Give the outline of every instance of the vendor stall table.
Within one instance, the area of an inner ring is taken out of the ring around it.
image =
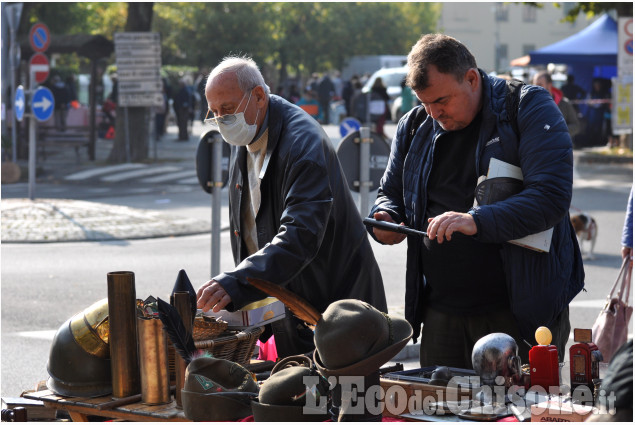
[[[105,418],[139,422],[144,421],[154,422],[161,421],[189,421],[185,416],[182,409],[177,409],[174,399],[171,403],[151,406],[142,403],[139,396],[138,401],[132,401],[127,404],[117,405],[126,400],[113,400],[111,395],[91,398],[81,397],[64,397],[56,394],[49,390],[24,394],[24,398],[42,401],[46,407],[67,411],[73,421],[89,421],[89,416],[97,416]]]

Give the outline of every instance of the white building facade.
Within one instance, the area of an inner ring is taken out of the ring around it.
[[[440,32],[456,38],[466,45],[475,56],[479,67],[488,72],[507,72],[510,68],[510,61],[525,55],[532,51],[561,40],[578,32],[593,22],[596,18],[588,19],[582,14],[572,23],[562,21],[566,14],[576,3],[561,3],[562,7],[558,8],[552,3],[543,3],[542,9],[519,3],[499,2],[443,2],[441,15],[437,27]]]

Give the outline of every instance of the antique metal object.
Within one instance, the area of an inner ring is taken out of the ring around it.
[[[121,398],[140,393],[140,380],[137,347],[136,302],[134,273],[129,271],[109,272],[107,276],[108,290],[108,301],[110,336],[110,347],[112,382],[112,393],[114,398]]]
[[[515,340],[509,335],[502,333],[493,333],[483,337],[476,342],[472,352],[472,361],[475,372],[481,377],[481,384],[491,386],[504,384],[507,388],[515,383],[520,382],[521,378],[521,361],[518,355],[518,348]],[[502,377],[505,382],[497,382],[497,377]]]
[[[186,331],[192,333],[193,322],[194,318],[192,314],[192,309],[190,296],[190,292],[180,291],[173,294],[174,306],[181,318]],[[176,386],[176,404],[178,408],[182,408],[182,400],[181,391],[184,387],[185,383],[185,373],[188,366],[183,358],[179,355],[175,356]]]
[[[158,318],[146,317],[137,317],[137,326],[139,342],[140,371],[142,402],[149,405],[169,403],[171,400],[169,380],[169,370],[167,340],[167,336],[163,328],[162,322]]]

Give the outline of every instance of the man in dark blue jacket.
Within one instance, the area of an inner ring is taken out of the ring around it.
[[[317,121],[297,106],[270,92],[255,62],[249,58],[229,57],[219,64],[208,77],[205,94],[208,102],[212,123],[216,124],[224,140],[232,146],[229,170],[229,197],[231,244],[236,267],[218,275],[198,289],[198,307],[216,312],[224,308],[233,311],[263,298],[264,294],[250,285],[246,278],[257,278],[282,286],[306,300],[322,313],[333,301],[352,298],[365,301],[382,311],[388,312],[381,274],[366,233],[331,141]],[[289,313],[285,319],[271,324],[279,358],[314,350],[313,332]]]
[[[449,36],[430,34],[422,37],[409,54],[407,84],[413,89],[428,115],[410,141],[406,131],[415,114],[414,109],[400,120],[387,168],[383,176],[371,217],[427,231],[429,237],[408,236],[406,283],[406,317],[413,327],[415,339],[421,326],[421,364],[472,368],[471,351],[476,341],[488,333],[505,332],[517,340],[523,362],[528,362],[528,349],[523,339],[534,343],[534,331],[540,326],[549,326],[562,361],[570,330],[568,304],[584,285],[584,273],[579,249],[568,215],[572,191],[573,165],[572,145],[565,121],[549,93],[536,86],[522,86],[516,117],[508,115],[506,98],[509,91],[505,80],[488,76],[477,67],[474,57],[464,45]],[[475,190],[479,177],[487,175],[492,157],[521,168],[523,180],[520,191],[496,203],[481,205],[475,203]],[[554,230],[547,252],[539,252],[507,242],[550,229]],[[369,227],[370,234],[382,244],[401,243],[405,235]]]

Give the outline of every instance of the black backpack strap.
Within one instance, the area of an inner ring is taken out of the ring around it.
[[[406,145],[408,151],[412,141],[416,132],[419,127],[423,122],[427,116],[427,114],[423,105],[419,105],[413,115],[409,120],[407,126],[407,143]]]
[[[507,115],[509,119],[513,129],[518,139],[520,138],[520,132],[517,120],[521,88],[526,84],[519,80],[514,79],[510,80],[507,80],[507,89],[508,89],[505,100],[505,104]]]

